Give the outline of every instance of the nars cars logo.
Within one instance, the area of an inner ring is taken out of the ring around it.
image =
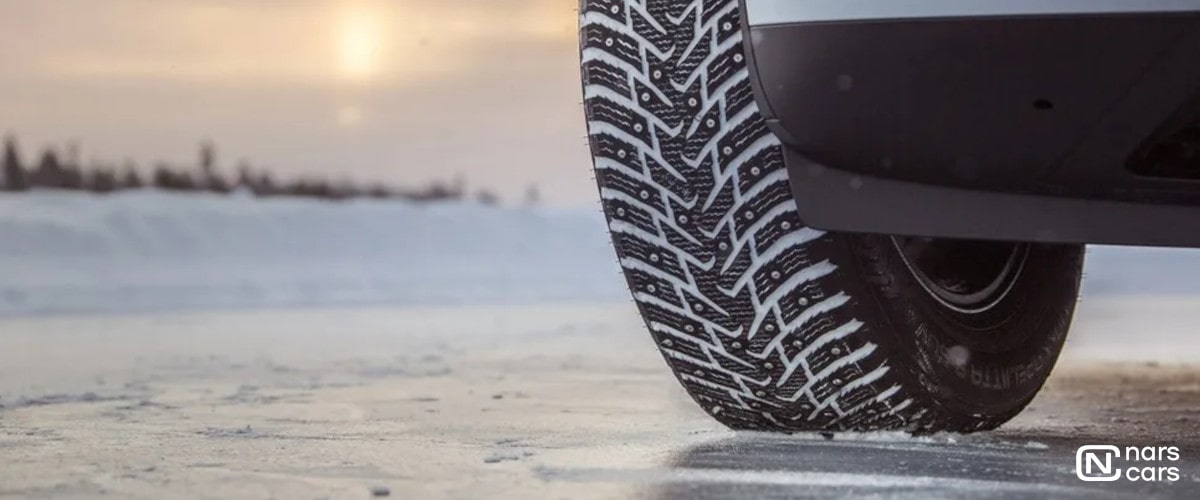
[[[1100,481],[1115,481],[1121,478],[1121,470],[1114,468],[1114,459],[1120,456],[1120,450],[1116,446],[1106,445],[1088,445],[1078,448],[1076,456],[1076,473],[1078,478],[1083,481],[1095,482]]]
[[[1080,480],[1089,482],[1126,480],[1134,482],[1168,481],[1172,482],[1180,479],[1179,468],[1172,464],[1180,460],[1180,449],[1174,446],[1144,447],[1130,446],[1123,449],[1113,445],[1087,445],[1079,448],[1076,454],[1076,475]],[[1118,464],[1126,466],[1117,468]]]

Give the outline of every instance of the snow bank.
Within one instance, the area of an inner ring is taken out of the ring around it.
[[[1200,294],[1200,249],[1127,247],[1104,247],[1099,246],[1089,248],[1086,265],[1083,292],[1085,296],[1104,295],[1181,295]]]
[[[396,201],[361,201],[337,203],[289,199],[268,200],[142,192],[103,197],[66,192],[37,192],[26,195],[0,195],[0,315],[146,311],[202,308],[320,306],[352,304],[495,303],[558,300],[625,299],[625,294],[601,215],[590,210],[504,209],[468,204],[419,205]]]
[[[468,204],[419,205],[371,200],[337,203],[289,199],[268,200],[142,192],[103,197],[77,193],[45,191],[22,195],[0,195],[0,316],[96,312],[125,312],[215,308],[308,307],[356,304],[423,304],[536,302],[550,300],[627,300],[602,218],[595,210],[533,209],[501,209]],[[1099,247],[1091,250],[1085,295],[1200,293],[1200,252],[1190,250],[1114,248]]]

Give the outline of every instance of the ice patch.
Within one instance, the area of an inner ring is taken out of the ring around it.
[[[954,477],[920,476],[907,476],[888,474],[847,473],[806,471],[742,470],[707,468],[641,469],[570,469],[535,467],[534,474],[546,481],[661,483],[678,483],[696,487],[707,484],[727,484],[813,488],[853,488],[860,493],[866,490],[890,491],[900,489],[935,488],[963,493],[985,491],[991,493],[1003,492],[1045,495],[1052,494],[1067,495],[1087,492],[1086,489],[1056,485]]]

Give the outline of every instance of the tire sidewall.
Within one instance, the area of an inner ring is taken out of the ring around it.
[[[1037,393],[1054,367],[1069,330],[1082,273],[1083,247],[1074,245],[1030,244],[1024,265],[1011,290],[982,317],[971,317],[951,310],[934,300],[907,268],[898,250],[890,241],[890,237],[874,235],[841,235],[851,254],[855,255],[853,266],[864,279],[863,299],[874,303],[860,310],[867,314],[877,313],[867,322],[879,330],[874,336],[910,385],[924,392],[932,403],[954,417],[976,421],[1005,420],[1021,410]],[[981,348],[969,348],[963,340],[964,336],[986,339],[992,335],[1001,341],[980,343]]]

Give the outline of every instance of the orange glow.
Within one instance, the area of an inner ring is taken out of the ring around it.
[[[380,70],[382,52],[384,44],[384,13],[377,7],[363,3],[348,7],[342,15],[339,37],[340,74],[344,78],[356,81],[365,81],[377,75]]]
[[[72,80],[166,80],[243,86],[312,83],[327,85],[393,85],[441,79],[480,64],[495,64],[487,55],[505,44],[552,40],[567,43],[575,36],[575,15],[571,3],[560,0],[528,0],[519,3],[484,0],[314,0],[234,2],[207,0],[150,3],[143,0],[110,0],[100,3],[73,3],[73,15],[60,18],[58,25],[32,24],[18,26],[17,30],[0,31],[0,43],[23,47],[14,66],[25,74]],[[25,18],[21,10],[46,9],[33,3],[0,6],[0,17]],[[72,37],[61,37],[57,33],[72,33]]]

